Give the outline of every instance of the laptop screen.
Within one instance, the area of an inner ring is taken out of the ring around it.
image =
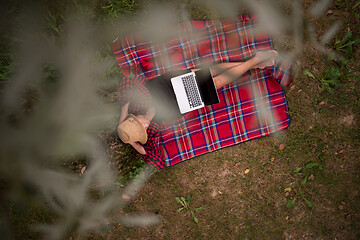
[[[209,68],[204,68],[206,69],[202,69],[195,72],[196,78],[198,85],[200,93],[201,93],[202,99],[205,105],[210,105],[214,104],[219,103],[219,100],[216,88]]]

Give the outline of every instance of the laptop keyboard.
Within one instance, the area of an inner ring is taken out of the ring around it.
[[[202,105],[201,97],[200,96],[197,87],[196,82],[193,75],[187,75],[181,78],[184,85],[185,91],[189,102],[190,108],[193,108]]]

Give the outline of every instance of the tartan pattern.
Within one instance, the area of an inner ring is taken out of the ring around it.
[[[126,77],[131,73],[136,76],[140,75],[145,77],[147,81],[170,71],[195,68],[200,66],[224,62],[238,61],[242,61],[249,58],[254,55],[256,51],[273,49],[270,37],[267,33],[260,33],[254,34],[254,26],[256,22],[255,18],[249,15],[240,15],[237,20],[231,19],[226,19],[221,21],[211,20],[205,21],[195,20],[185,23],[179,24],[178,29],[178,35],[172,39],[168,39],[165,43],[154,43],[150,40],[144,41],[140,34],[132,34],[124,37],[113,44],[113,49],[119,68]]]
[[[147,154],[141,156],[144,161],[148,163],[155,168],[159,169],[159,170],[164,168],[166,167],[166,163],[164,157],[162,148],[158,147],[160,146],[160,140],[161,138],[158,124],[152,122],[147,130],[148,136],[148,140],[146,144],[145,143],[144,148]]]
[[[121,81],[118,90],[118,101],[122,106],[129,101],[129,112],[136,115],[145,113],[147,108],[150,106],[152,98],[148,90],[145,86],[145,78],[140,75],[133,77],[124,77]]]
[[[145,78],[140,75],[133,77],[124,77],[120,83],[118,92],[119,96],[118,100],[121,105],[123,105],[129,101],[129,107],[128,111],[136,115],[140,114],[144,114],[150,105],[152,98],[148,90],[145,86]],[[163,169],[166,165],[162,149],[159,147],[160,143],[159,142],[161,138],[158,124],[151,122],[147,130],[148,138],[147,142],[143,146],[146,152],[146,155],[140,155],[143,160],[148,163],[152,166],[158,169]]]
[[[143,159],[159,169],[163,167],[165,162],[166,166],[170,166],[199,155],[255,138],[261,137],[286,128],[289,124],[289,119],[285,96],[280,84],[288,86],[291,76],[289,71],[293,68],[292,63],[277,62],[275,66],[262,69],[254,69],[240,77],[238,82],[226,86],[218,91],[220,103],[203,108],[189,113],[180,121],[160,126],[158,130],[154,128],[148,129],[148,134],[153,136],[144,146],[147,152]],[[130,97],[126,92],[135,87],[146,96],[144,101],[130,105],[129,111],[139,112],[144,111],[150,101],[149,94],[143,83],[168,71],[200,67],[204,65],[232,61],[242,61],[252,56],[259,50],[268,50],[273,48],[270,36],[266,34],[254,34],[256,19],[248,15],[241,15],[235,20],[228,19],[220,21],[195,21],[179,24],[179,36],[169,40],[161,45],[138,39],[136,34],[127,36],[115,42],[113,46],[113,51],[120,69],[125,76],[125,83],[121,83],[119,100],[124,101]],[[132,74],[136,76],[133,78],[127,77]],[[266,112],[267,118],[261,117]]]
[[[162,129],[162,145],[164,149],[164,155],[167,166],[171,166],[180,162],[221,148],[231,146],[252,139],[268,135],[274,132],[287,128],[289,124],[289,117],[284,93],[279,84],[275,80],[272,70],[268,68],[264,70],[256,69],[251,71],[252,75],[248,74],[244,75],[241,82],[228,85],[218,91],[220,103],[203,108],[186,115],[183,122]],[[257,101],[263,101],[267,110],[267,114],[273,115],[265,119],[259,116],[259,107]],[[261,98],[255,99],[253,91],[260,91]],[[273,123],[268,120],[273,118]]]

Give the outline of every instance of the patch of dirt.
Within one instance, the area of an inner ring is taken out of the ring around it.
[[[339,120],[340,123],[345,125],[347,126],[356,125],[355,117],[354,114],[352,114],[342,117],[340,117]]]

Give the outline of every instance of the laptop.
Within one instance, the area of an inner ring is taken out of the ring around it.
[[[191,111],[196,110],[203,107],[207,105],[215,104],[220,102],[218,96],[214,82],[209,68],[187,73],[171,78],[171,83],[173,88],[179,108],[181,115]]]

